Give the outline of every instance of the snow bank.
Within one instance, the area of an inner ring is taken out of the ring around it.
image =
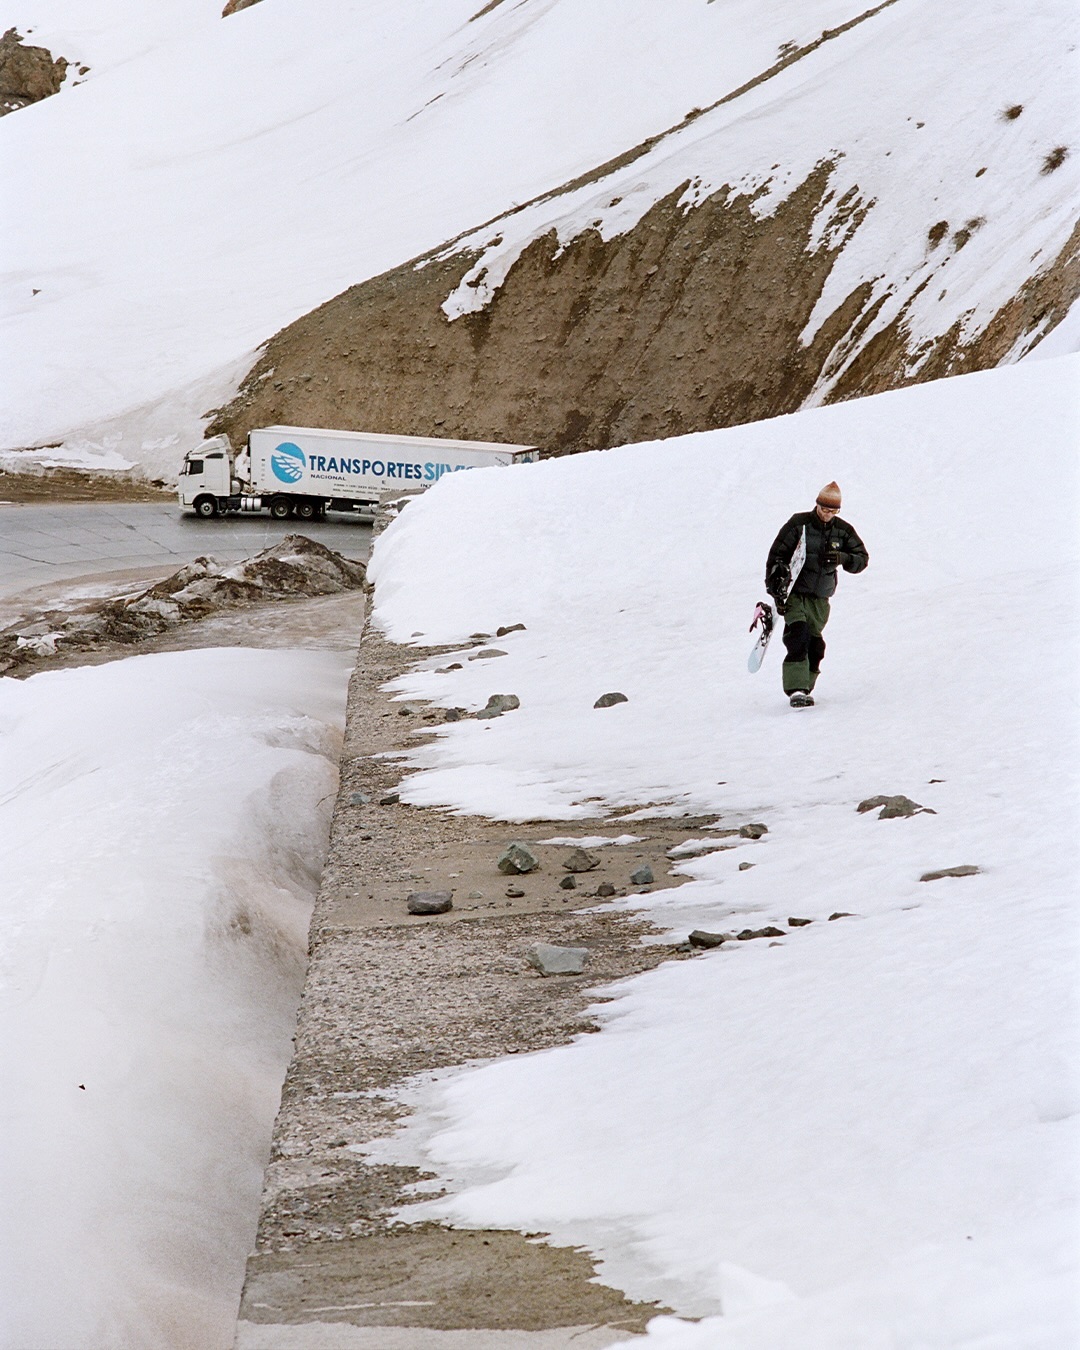
[[[349,661],[339,653],[227,649],[137,657],[111,664],[0,682],[0,862],[4,878],[0,1003],[4,1100],[0,1118],[0,1181],[5,1197],[1,1344],[9,1350],[55,1350],[59,1346],[192,1350],[231,1346],[245,1259],[253,1238],[264,1163],[306,963],[306,929],[325,847]]]
[[[375,547],[376,618],[396,637],[444,643],[520,620],[528,629],[499,641],[509,654],[444,675],[421,671],[398,682],[402,694],[479,707],[493,687],[520,695],[522,708],[490,723],[455,723],[410,756],[402,797],[510,818],[583,816],[585,796],[767,821],[763,841],[678,864],[693,882],[629,901],[674,933],[780,925],[783,939],[735,944],[617,985],[596,1010],[604,1031],[562,1048],[445,1076],[423,1086],[420,1118],[378,1154],[417,1159],[451,1190],[405,1215],[546,1232],[595,1251],[605,1281],[707,1321],[658,1320],[649,1335],[659,1346],[696,1347],[1044,1347],[1078,1340],[1078,1126],[1076,672],[1080,643],[1076,586],[1080,361],[1066,357],[935,384],[746,427],[444,481],[405,511]],[[748,676],[749,621],[769,543],[780,523],[834,476],[871,555],[868,572],[840,580],[816,709],[793,713],[779,690],[779,652]],[[887,822],[854,810],[863,797],[903,792],[936,812]],[[927,871],[973,863],[974,877],[921,882]],[[594,711],[597,694],[621,689],[629,702]]]

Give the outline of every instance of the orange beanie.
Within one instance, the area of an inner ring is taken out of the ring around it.
[[[817,504],[827,508],[839,509],[841,505],[841,493],[838,485],[834,480],[822,488],[817,497]]]

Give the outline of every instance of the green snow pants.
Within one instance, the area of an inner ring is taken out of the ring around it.
[[[830,614],[830,601],[824,598],[793,594],[787,600],[783,638],[787,654],[782,666],[783,689],[786,695],[798,690],[812,691],[815,685],[826,648],[822,633]]]

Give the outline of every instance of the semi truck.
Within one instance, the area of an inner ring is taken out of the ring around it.
[[[438,481],[444,474],[479,467],[519,464],[539,459],[539,451],[532,446],[283,426],[251,429],[245,447],[237,454],[226,436],[213,437],[185,455],[178,482],[179,504],[202,518],[267,510],[273,518],[319,519],[329,512],[370,512],[387,490],[424,488]]]

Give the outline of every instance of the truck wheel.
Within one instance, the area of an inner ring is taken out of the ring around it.
[[[197,498],[194,504],[194,509],[197,516],[204,519],[214,518],[218,513],[216,500],[211,496],[204,495]]]
[[[291,508],[290,502],[284,498],[277,498],[272,501],[269,508],[271,516],[275,519],[282,520],[288,518]]]
[[[297,518],[306,521],[310,521],[316,519],[318,512],[318,505],[313,501],[307,500],[297,501],[295,508],[295,514]]]

